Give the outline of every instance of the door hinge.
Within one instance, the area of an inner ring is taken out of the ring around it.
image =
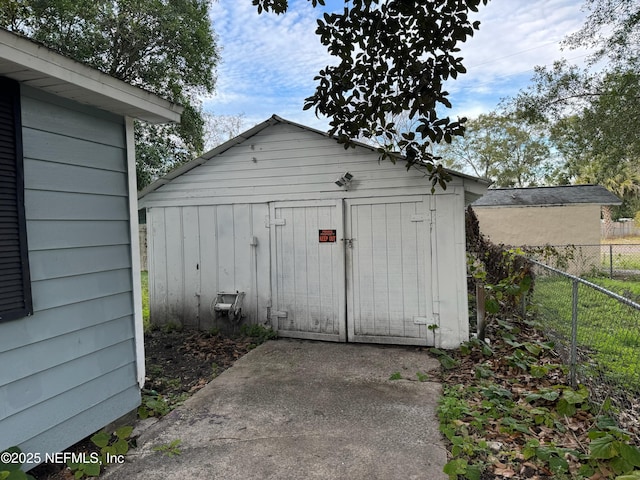
[[[281,220],[280,218],[270,219],[267,215],[265,218],[265,227],[268,228],[273,225],[277,226],[282,225],[286,225],[286,219],[282,218]]]
[[[271,311],[271,315],[270,313],[271,318],[287,318],[288,316],[288,312],[284,311]]]
[[[426,216],[422,214],[411,215],[410,220],[412,222],[422,222],[426,220]]]

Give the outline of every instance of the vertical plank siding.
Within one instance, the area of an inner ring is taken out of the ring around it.
[[[340,340],[344,340],[344,329],[340,324],[343,320],[339,298],[344,293],[344,263],[342,239],[342,206],[334,201],[322,202],[293,202],[273,205],[272,217],[279,223],[271,226],[273,243],[271,255],[272,261],[273,309],[287,315],[274,317],[270,323],[282,334],[295,337]],[[318,236],[321,229],[329,229],[336,230],[337,238],[335,242],[320,243]]]
[[[126,154],[124,124],[121,118],[74,104],[25,87],[22,102],[25,178],[25,202],[34,309],[34,316],[0,324],[0,450],[16,444],[31,452],[56,452],[64,449],[136,407],[140,399],[136,376]]]
[[[269,231],[265,227],[265,219],[268,215],[268,207],[264,205],[241,205],[231,205],[150,209],[147,216],[149,232],[150,312],[153,323],[161,325],[174,324],[205,329],[215,328],[228,329],[232,326],[226,316],[213,313],[211,307],[218,293],[242,291],[247,293],[243,303],[243,315],[251,322],[263,321],[269,299]],[[263,312],[263,317],[259,320],[257,312]],[[251,245],[254,236],[258,245]]]
[[[455,348],[462,342],[467,340],[469,335],[469,326],[467,316],[460,313],[467,308],[464,218],[464,206],[462,196],[452,193],[434,197],[436,221],[435,236],[435,243],[437,250],[434,252],[438,262],[433,265],[437,271],[433,289],[437,289],[439,301],[438,310],[440,318],[440,326],[436,333],[441,346],[445,348]],[[444,225],[448,225],[449,229],[440,228]]]
[[[435,323],[432,305],[433,293],[430,288],[431,266],[425,261],[429,247],[428,227],[431,221],[424,196],[372,199],[352,200],[347,202],[347,236],[353,238],[353,245],[347,256],[349,309],[351,341],[360,339],[371,341],[376,338],[383,343],[427,342],[426,324],[415,324],[416,317],[424,318],[430,323]]]
[[[463,219],[465,188],[481,190],[473,181],[454,174],[446,190],[430,196],[430,183],[423,172],[403,168],[388,161],[379,162],[376,152],[362,147],[344,150],[335,140],[298,126],[282,122],[272,124],[144,195],[139,206],[147,208],[149,255],[151,321],[158,324],[174,323],[203,328],[226,326],[209,311],[217,290],[247,291],[243,323],[269,323],[288,336],[391,343],[454,345],[468,336]],[[319,244],[318,229],[337,228],[339,235],[337,244]],[[334,184],[347,170],[354,176],[349,190]],[[344,238],[353,238],[353,248],[346,248]],[[430,324],[439,325],[435,332],[427,329]]]

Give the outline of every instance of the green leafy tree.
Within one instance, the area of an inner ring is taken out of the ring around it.
[[[494,186],[505,187],[524,187],[544,183],[551,168],[550,149],[546,140],[534,128],[523,123],[515,115],[492,113],[484,114],[467,123],[464,137],[458,137],[449,144],[439,148],[437,152],[447,167],[470,172],[477,176],[493,180]]]
[[[3,0],[0,4],[0,27],[25,35],[55,50],[122,80],[148,90],[185,107],[180,125],[151,125],[143,123],[136,123],[137,172],[139,189],[143,187],[158,176],[202,152],[204,123],[198,98],[202,94],[213,91],[214,85],[213,71],[218,59],[215,40],[209,21],[207,0]]]
[[[589,106],[592,100],[602,94],[597,87],[599,76],[575,65],[570,64],[565,60],[554,62],[552,67],[538,66],[534,68],[535,72],[530,84],[515,97],[504,101],[504,108],[516,114],[529,123],[536,124],[541,128],[550,126],[553,122],[565,117],[576,113]]]
[[[561,118],[554,122],[551,128],[551,139],[566,161],[563,175],[568,179],[572,179],[579,183],[596,183],[604,186],[624,200],[617,216],[631,216],[640,206],[639,196],[640,190],[640,140],[637,135],[640,123],[637,113],[637,105],[640,98],[640,75],[632,71],[606,73],[594,86],[598,93],[582,108],[570,115]]]
[[[591,56],[589,68],[582,69],[565,61],[556,62],[551,68],[537,67],[532,84],[509,103],[528,120],[546,128],[556,150],[564,157],[564,167],[557,172],[556,181],[560,183],[597,183],[605,186],[624,200],[616,215],[632,216],[640,206],[640,138],[637,134],[640,122],[636,107],[640,98],[640,4],[635,0],[585,0],[584,7],[588,14],[582,29],[566,38],[565,44],[571,48],[583,47],[596,48]]]
[[[439,109],[452,107],[443,86],[444,82],[466,72],[459,54],[459,45],[473,35],[480,22],[470,20],[468,14],[489,0],[441,0],[419,1],[346,0],[342,13],[326,13],[318,22],[317,35],[338,63],[324,67],[316,77],[317,85],[315,93],[306,99],[304,107],[330,118],[330,134],[335,135],[347,147],[352,145],[351,139],[364,138],[387,138],[387,143],[377,148],[382,157],[395,162],[398,151],[407,158],[407,167],[415,166],[426,167],[434,186],[438,183],[445,187],[448,175],[431,152],[432,144],[450,141],[456,136],[463,135],[465,119],[452,120],[439,114]],[[251,0],[259,12],[285,13],[288,6],[287,0]],[[406,112],[414,123],[410,130],[401,132],[392,118]],[[309,0],[313,6],[324,5],[324,0]]]
[[[525,118],[548,131],[550,141],[563,160],[563,166],[554,172],[553,183],[591,183],[603,185],[623,200],[623,205],[614,212],[614,216],[632,216],[640,207],[640,137],[636,134],[640,128],[640,120],[636,107],[640,98],[640,73],[630,65],[625,70],[621,67],[598,73],[592,73],[560,61],[551,69],[539,69],[530,86],[516,97],[512,104]]]
[[[581,29],[565,38],[565,43],[569,48],[586,47],[597,48],[590,58],[593,62],[607,58],[618,66],[638,63],[640,51],[640,3],[636,0],[585,0],[584,9],[588,14],[585,22]]]

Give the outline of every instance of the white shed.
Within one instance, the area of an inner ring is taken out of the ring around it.
[[[151,321],[156,324],[174,323],[203,329],[227,327],[234,317],[214,308],[220,292],[244,292],[241,323],[271,325],[280,336],[337,341],[423,345],[454,347],[468,339],[468,324],[464,214],[464,206],[485,193],[487,182],[455,172],[447,188],[431,195],[431,184],[424,172],[379,160],[376,150],[363,144],[348,149],[322,132],[275,116],[165,176],[140,193],[140,206],[147,209],[149,280]]]

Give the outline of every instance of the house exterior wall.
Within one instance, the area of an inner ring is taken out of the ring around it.
[[[378,162],[377,154],[365,148],[346,149],[332,139],[290,124],[280,123],[267,128],[208,161],[179,176],[141,199],[140,206],[147,208],[150,305],[152,323],[164,324],[171,322],[203,328],[228,326],[228,320],[215,319],[210,305],[218,291],[240,290],[246,292],[243,322],[267,324],[271,298],[270,229],[269,207],[273,202],[353,199],[419,195],[428,195],[434,212],[428,231],[432,237],[431,257],[434,289],[424,294],[432,296],[439,326],[435,331],[435,345],[453,347],[468,339],[468,323],[464,237],[464,179],[454,176],[446,191],[430,196],[430,183],[422,172],[409,171],[388,161]],[[348,170],[354,177],[349,191],[337,186],[334,181]]]
[[[587,204],[583,205],[509,207],[473,207],[479,222],[481,232],[493,242],[513,246],[568,245],[596,245],[600,243],[600,205]]]
[[[70,102],[23,86],[21,100],[25,179],[25,206],[34,313],[31,317],[0,323],[0,450],[17,444],[26,452],[59,452],[138,406],[140,398],[136,367],[130,214],[125,127],[123,118]]]

